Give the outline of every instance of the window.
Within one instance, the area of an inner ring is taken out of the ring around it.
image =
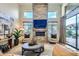
[[[49,38],[53,38],[55,36],[57,36],[57,23],[48,23],[48,36]],[[55,35],[52,37],[51,36],[51,35]]]
[[[33,18],[33,12],[24,12],[24,18]]]
[[[48,12],[48,18],[56,18],[56,12]]]
[[[66,18],[69,18],[67,19],[66,20],[66,43],[71,46],[79,50],[79,7],[74,6],[76,7],[76,8],[69,12],[66,16]]]
[[[77,28],[78,26],[77,31],[77,46],[79,50],[79,13],[77,16]]]
[[[31,23],[24,23],[24,31],[25,33],[29,33],[29,35],[32,31],[32,28],[33,24]]]
[[[66,40],[67,44],[72,45],[70,46],[76,47],[76,16],[74,16],[66,20]]]

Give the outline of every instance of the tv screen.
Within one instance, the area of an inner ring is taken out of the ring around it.
[[[34,20],[33,23],[34,28],[46,28],[47,24],[47,20]]]
[[[45,36],[45,32],[36,32],[36,36]]]

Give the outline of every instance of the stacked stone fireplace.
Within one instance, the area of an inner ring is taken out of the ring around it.
[[[34,30],[33,31],[33,35],[34,39],[35,39],[39,42],[47,42],[47,30],[45,28],[44,31],[38,31],[40,30],[37,31],[36,29]],[[40,34],[39,32],[45,33],[43,35],[41,34],[41,35],[37,35],[37,33],[38,32],[38,34]]]
[[[47,22],[47,16],[48,8],[48,4],[46,3],[34,3],[33,6],[33,20],[46,20]],[[47,40],[47,35],[48,37],[47,32],[47,25],[46,28],[37,28],[33,27],[33,37],[36,39],[40,42],[46,42]],[[39,23],[39,25],[40,25],[40,24]]]

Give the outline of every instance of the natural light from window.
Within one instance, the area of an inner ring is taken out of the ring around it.
[[[33,18],[33,12],[24,12],[24,18]]]
[[[30,12],[24,12],[24,18],[33,18],[33,12],[29,11]],[[51,18],[56,18],[57,16],[56,12],[48,12],[48,16],[49,20]]]
[[[48,12],[48,18],[56,18],[56,12]]]
[[[27,33],[25,32],[30,33],[32,32],[32,25],[34,24],[30,23],[24,23],[24,32]]]

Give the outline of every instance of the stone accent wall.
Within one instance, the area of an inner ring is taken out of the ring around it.
[[[48,4],[46,3],[34,3],[33,6],[33,15],[34,19],[47,19],[48,6]]]
[[[33,6],[33,20],[41,20],[46,19],[47,21],[48,11],[48,4],[46,3],[34,3]],[[33,28],[33,37],[39,41],[40,42],[46,42],[47,40],[47,28],[41,29],[39,29]],[[45,32],[45,36],[35,36],[35,32],[37,31],[40,31]]]

